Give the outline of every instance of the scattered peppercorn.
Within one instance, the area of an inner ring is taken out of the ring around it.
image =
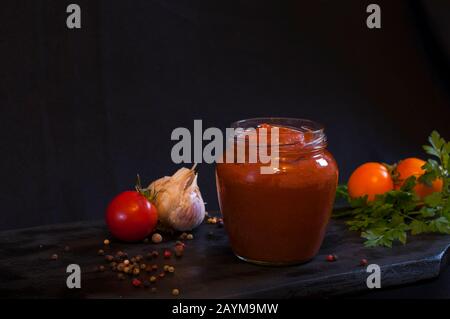
[[[119,280],[124,280],[126,278],[124,274],[122,273],[118,273],[117,277],[118,277]]]
[[[105,252],[104,251],[103,249],[99,249],[97,253],[99,256],[103,256]]]
[[[149,288],[150,286],[150,282],[146,280],[143,282],[144,289],[145,288]]]
[[[157,288],[156,287],[152,287],[151,290],[152,293],[156,293],[157,292]]]
[[[368,264],[368,260],[364,258],[360,260],[360,266],[367,266]]]
[[[153,251],[152,250],[151,255],[153,258],[157,258],[159,255],[158,251]]]
[[[155,283],[157,279],[155,276],[150,276],[149,280],[151,283]]]
[[[152,238],[152,242],[156,244],[161,243],[163,239],[162,235],[158,233],[154,233],[151,238]]]
[[[179,289],[175,289],[177,288],[173,289],[172,290],[172,295],[174,296],[178,296],[180,293]]]
[[[145,270],[147,272],[151,272],[152,270],[152,266],[150,265],[146,265]]]
[[[110,240],[109,239],[105,239],[103,242],[104,245],[109,245],[110,244]]]
[[[327,254],[326,260],[329,262],[333,262],[337,260],[337,256],[334,254],[329,254],[328,256]]]
[[[182,240],[186,239],[186,238],[188,234],[184,232],[178,237]]]
[[[179,245],[177,245],[174,250],[175,250],[175,256],[177,257],[181,257],[183,255],[184,251],[184,250],[183,246]]]
[[[184,247],[187,245],[181,241],[176,241],[175,246],[175,247],[180,246]]]
[[[56,254],[52,254],[50,258],[53,260],[56,260],[60,257]]]
[[[98,271],[100,272],[104,272],[105,271],[105,267],[103,265],[99,265],[98,267]]]
[[[149,241],[148,237],[147,239],[146,237],[143,241],[144,243],[148,243]]]
[[[188,234],[186,237],[187,240],[192,240],[194,238],[193,234]]]
[[[135,287],[139,287],[143,284],[142,283],[139,279],[135,278],[132,280],[132,285]]]
[[[72,250],[69,248],[71,247],[67,245],[64,247],[64,251],[68,252],[68,251]]]
[[[172,252],[169,250],[165,250],[164,253],[164,258],[168,259],[169,258],[172,256]]]
[[[119,251],[116,253],[116,257],[119,258],[120,258],[124,257],[125,253],[123,251]]]
[[[210,231],[210,233],[209,231],[207,235],[208,239],[212,239],[214,236],[214,232]]]

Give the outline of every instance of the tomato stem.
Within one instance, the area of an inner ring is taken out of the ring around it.
[[[136,191],[145,197],[149,202],[154,203],[156,200],[156,196],[157,198],[158,191],[155,191],[155,189],[142,188],[142,186],[140,176],[141,175],[137,174],[137,178],[135,187]]]

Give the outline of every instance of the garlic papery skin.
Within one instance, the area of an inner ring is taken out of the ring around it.
[[[179,169],[174,175],[163,177],[151,183],[147,188],[156,194],[155,204],[158,212],[158,217],[160,222],[163,227],[170,228],[179,231],[189,231],[200,225],[204,219],[205,215],[205,205],[200,192],[197,182],[197,174],[194,166],[192,169],[183,168]]]

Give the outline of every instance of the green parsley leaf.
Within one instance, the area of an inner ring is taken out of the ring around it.
[[[348,189],[347,185],[338,185],[337,189],[336,190],[336,199],[344,199],[348,201],[349,200]]]
[[[409,192],[413,192],[412,191],[417,182],[416,180],[417,180],[415,176],[411,176],[406,179],[401,187],[401,191]]]
[[[429,195],[424,198],[424,203],[429,207],[434,208],[438,206],[442,203],[442,193],[439,192],[435,192]]]
[[[426,223],[426,222],[418,220],[414,220],[410,223],[409,227],[412,235],[415,235],[427,232],[428,231],[428,227]]]

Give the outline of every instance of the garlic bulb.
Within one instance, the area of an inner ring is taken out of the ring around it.
[[[179,169],[174,175],[163,177],[151,183],[147,189],[157,193],[155,203],[158,213],[158,217],[163,227],[168,227],[180,231],[189,231],[201,224],[205,216],[205,205],[200,192],[197,182],[197,174],[194,165],[191,169],[183,168]]]

